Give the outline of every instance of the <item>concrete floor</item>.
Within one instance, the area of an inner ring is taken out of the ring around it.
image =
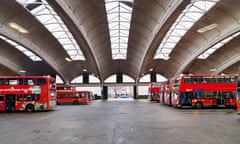
[[[236,115],[235,111],[230,109],[205,109],[201,110],[189,109],[182,110],[155,103],[151,103],[144,100],[139,101],[122,101],[118,102],[114,101],[109,102],[95,101],[88,105],[60,105],[55,111],[30,113],[21,112],[7,113],[0,113],[0,144],[240,144],[240,116]]]

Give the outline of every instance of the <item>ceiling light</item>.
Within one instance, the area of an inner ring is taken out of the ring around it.
[[[84,72],[87,72],[87,69],[83,69]]]
[[[201,28],[196,31],[199,33],[203,33],[216,28],[218,25],[219,24],[214,23],[209,25],[208,25]]]
[[[21,70],[18,72],[22,73],[26,73],[26,71],[25,70]]]
[[[69,58],[67,57],[66,57],[65,60],[69,62],[73,61]]]
[[[10,27],[15,30],[21,33],[25,34],[29,33],[27,30],[18,24],[13,22],[9,22],[11,23],[8,23],[9,27]]]
[[[150,68],[149,71],[153,71],[153,68]]]
[[[163,60],[169,60],[171,58],[168,56],[166,57],[164,57]]]
[[[210,69],[210,71],[216,71],[215,67],[214,69]]]

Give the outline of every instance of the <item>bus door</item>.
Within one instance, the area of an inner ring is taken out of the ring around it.
[[[182,106],[191,106],[192,104],[192,97],[193,93],[191,92],[183,92],[182,94],[181,92],[180,99],[181,102],[180,102]]]
[[[0,94],[0,111],[4,111],[5,109],[5,104],[4,95],[2,94]]]
[[[8,111],[14,111],[15,110],[15,106],[16,96],[15,94],[8,94],[6,95],[5,104],[5,110]]]
[[[221,106],[226,104],[225,101],[225,97],[224,93],[220,92],[217,94],[216,100],[217,102],[217,106]]]

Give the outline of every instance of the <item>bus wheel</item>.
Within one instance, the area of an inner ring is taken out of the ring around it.
[[[195,105],[195,108],[200,109],[203,107],[201,102],[197,102]]]
[[[34,106],[32,104],[28,104],[26,108],[26,111],[29,112],[33,112],[34,110]]]
[[[76,101],[74,101],[73,104],[77,105],[79,103]]]

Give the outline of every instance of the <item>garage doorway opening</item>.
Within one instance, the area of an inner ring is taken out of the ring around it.
[[[134,100],[133,96],[134,96],[133,86],[126,86],[117,85],[113,86],[109,86],[108,89],[108,101],[132,101]]]

